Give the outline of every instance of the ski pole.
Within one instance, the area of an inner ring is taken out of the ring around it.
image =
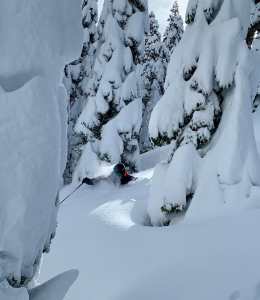
[[[63,203],[75,193],[83,184],[82,182],[78,187],[67,196],[61,201],[59,202],[57,206],[59,206]]]

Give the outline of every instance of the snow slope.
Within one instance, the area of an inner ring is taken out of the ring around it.
[[[58,235],[53,244],[53,251],[45,258],[40,279],[44,280],[58,273],[66,268],[76,268],[80,270],[79,278],[67,295],[66,300],[83,300],[87,299],[110,300],[141,300],[145,299],[156,300],[167,298],[182,300],[194,299],[207,300],[227,299],[254,300],[260,298],[260,271],[258,264],[260,257],[260,243],[258,237],[258,229],[260,225],[260,205],[237,214],[224,217],[213,218],[204,222],[180,223],[174,226],[157,228],[142,225],[146,221],[144,215],[146,200],[149,196],[150,181],[156,161],[166,157],[167,148],[142,156],[142,172],[138,174],[138,181],[125,187],[117,188],[106,183],[102,183],[95,187],[84,187],[60,208]],[[61,193],[61,198],[66,195],[72,190],[71,186],[65,188]],[[260,126],[256,123],[256,130]],[[145,166],[151,169],[145,170]]]

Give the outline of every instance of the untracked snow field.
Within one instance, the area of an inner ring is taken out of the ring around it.
[[[142,156],[142,171],[137,174],[139,180],[124,187],[117,188],[106,183],[93,187],[84,186],[60,208],[58,222],[57,236],[53,243],[51,253],[44,257],[41,273],[40,281],[43,282],[51,277],[68,269],[78,269],[80,273],[78,279],[66,296],[65,300],[156,300],[163,299],[186,300],[260,300],[260,243],[259,239],[260,217],[260,207],[257,203],[259,193],[256,193],[256,205],[242,212],[233,215],[214,218],[210,220],[193,223],[185,221],[173,226],[165,227],[151,227],[142,225],[147,221],[145,212],[154,165],[166,155],[166,149]],[[67,186],[60,194],[61,199],[73,190],[74,186]],[[255,119],[260,120],[259,110],[255,115]],[[256,130],[260,126],[256,122]]]

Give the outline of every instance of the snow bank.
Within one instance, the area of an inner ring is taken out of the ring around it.
[[[0,116],[0,147],[0,188],[1,192],[0,203],[1,208],[0,215],[1,224],[0,228],[0,250],[8,254],[1,257],[1,276],[8,277],[11,284],[18,286],[25,284],[33,277],[39,263],[42,251],[49,251],[50,241],[55,231],[56,223],[56,215],[55,200],[62,181],[62,174],[64,170],[66,157],[66,122],[67,118],[64,88],[60,86],[61,73],[65,63],[72,59],[80,49],[81,42],[80,15],[80,1],[38,0],[4,0],[0,2],[1,19],[0,34],[1,38],[0,57],[0,103],[1,107]]]

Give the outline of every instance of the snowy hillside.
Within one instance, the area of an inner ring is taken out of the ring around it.
[[[58,235],[53,244],[53,252],[44,259],[41,281],[64,270],[64,265],[68,268],[78,268],[80,272],[79,278],[68,294],[66,300],[104,299],[144,300],[174,299],[183,300],[191,299],[210,300],[252,300],[259,299],[260,270],[258,264],[260,257],[260,244],[258,240],[258,231],[260,224],[260,205],[258,201],[260,195],[258,191],[256,204],[245,211],[231,215],[213,218],[207,221],[184,222],[168,227],[154,227],[144,226],[146,201],[149,196],[150,179],[153,173],[153,166],[157,161],[166,158],[167,148],[142,156],[142,164],[143,170],[138,175],[138,181],[125,187],[117,188],[106,183],[93,187],[84,187],[60,208]],[[255,114],[255,127],[257,132],[260,125],[260,111]],[[73,187],[66,187],[61,194],[61,198],[69,193]]]

